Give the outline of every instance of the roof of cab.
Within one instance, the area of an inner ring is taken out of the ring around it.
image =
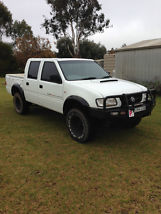
[[[95,61],[93,59],[89,59],[77,58],[31,58],[28,60],[35,61],[41,60],[46,61],[54,61],[52,60],[57,61],[77,61],[75,60],[80,61]]]

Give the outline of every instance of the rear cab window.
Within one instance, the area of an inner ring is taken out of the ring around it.
[[[30,64],[28,72],[28,78],[31,79],[37,79],[38,75],[39,68],[40,64],[40,61],[31,61]]]

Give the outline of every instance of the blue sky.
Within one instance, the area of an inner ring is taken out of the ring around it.
[[[128,45],[139,41],[148,39],[161,38],[161,15],[160,11],[161,5],[161,0],[134,0],[136,1],[128,0],[98,0],[102,5],[102,9],[106,17],[110,19],[113,27],[106,29],[104,33],[93,35],[90,39],[105,45],[107,49],[115,48],[119,48],[125,43]],[[50,8],[47,4],[45,0],[2,0],[3,2],[13,14],[13,18],[19,20],[25,19],[30,26],[31,24],[34,34],[49,38],[53,46],[55,39],[51,36],[45,34],[45,30],[40,27],[44,19],[43,16],[44,14],[47,18],[49,16]]]

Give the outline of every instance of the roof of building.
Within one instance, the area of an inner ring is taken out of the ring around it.
[[[136,43],[132,44],[128,46],[126,46],[122,48],[115,50],[117,52],[136,50],[144,49],[148,49],[161,48],[161,38],[158,39],[146,40]]]

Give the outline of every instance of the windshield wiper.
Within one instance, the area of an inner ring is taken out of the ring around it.
[[[82,80],[87,80],[98,79],[95,77],[89,77],[81,79]]]

